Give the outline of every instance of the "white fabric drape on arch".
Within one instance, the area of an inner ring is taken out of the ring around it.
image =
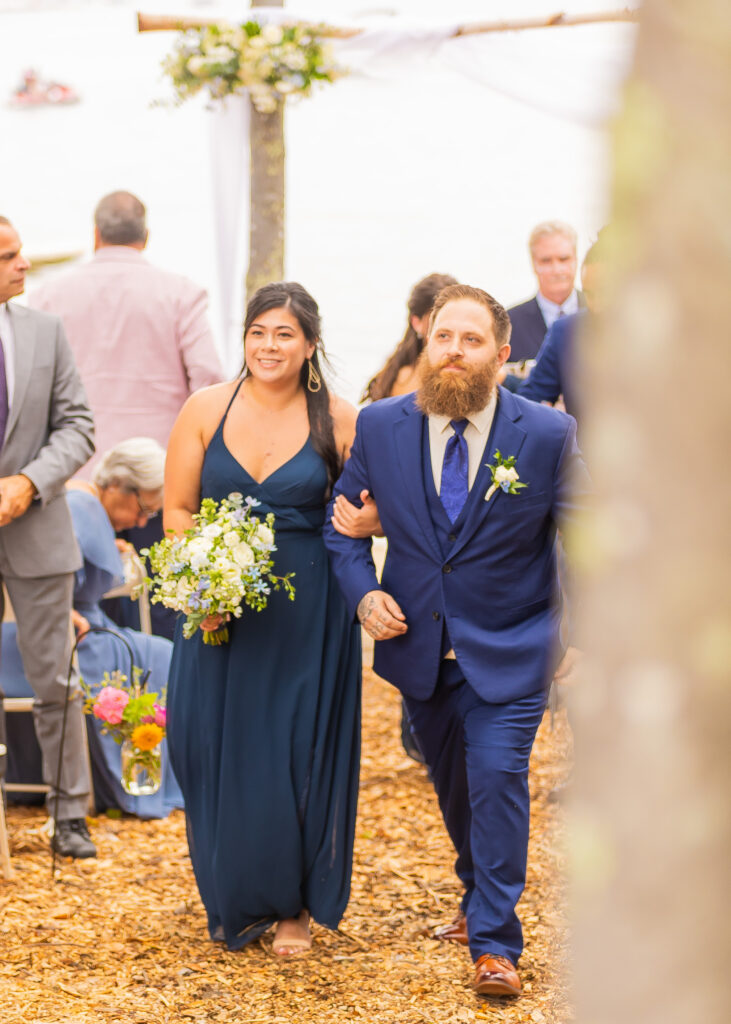
[[[250,167],[249,142],[250,104],[248,94],[230,95],[210,106],[208,113],[214,230],[218,288],[219,334],[225,371],[232,375],[240,368],[242,360],[241,323],[245,253],[248,248],[250,210]]]

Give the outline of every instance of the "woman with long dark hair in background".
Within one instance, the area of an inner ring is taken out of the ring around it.
[[[248,304],[244,330],[245,364],[240,379],[194,393],[182,410],[170,439],[165,482],[165,528],[179,534],[189,528],[204,496],[220,500],[233,491],[257,499],[256,515],[275,514],[274,573],[294,573],[295,601],[281,591],[270,594],[268,606],[258,613],[248,609],[230,623],[230,641],[220,646],[204,645],[200,633],[186,641],[178,624],[168,692],[168,737],[173,764],[185,798],[190,852],[212,939],[237,950],[276,924],[273,952],[287,956],[308,950],[311,944],[309,917],[330,928],[336,928],[349,898],[359,763],[360,628],[351,621],[330,568],[321,535],[327,499],[353,441],[356,413],[354,408],[329,392],[323,377],[319,311],[315,301],[299,283],[275,283],[258,290]],[[203,627],[217,629],[221,617],[209,617]]]
[[[374,401],[387,397],[405,394],[417,389],[416,364],[424,345],[430,312],[437,294],[446,286],[456,284],[457,280],[449,275],[433,273],[422,279],[412,288],[407,305],[409,317],[403,338],[382,368],[369,382],[360,401]]]

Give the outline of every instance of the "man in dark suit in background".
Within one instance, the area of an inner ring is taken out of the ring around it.
[[[577,390],[576,371],[576,351],[577,335],[591,326],[592,321],[601,312],[603,295],[602,280],[604,272],[604,257],[601,239],[597,239],[587,252],[582,265],[581,277],[587,308],[575,314],[558,319],[547,333],[529,377],[518,386],[517,393],[533,401],[554,403],[562,396],[565,410],[580,422],[582,402]]]
[[[536,357],[547,331],[558,318],[576,313],[583,304],[582,298],[574,286],[577,268],[577,236],[573,228],[561,221],[548,221],[535,226],[528,241],[532,264],[538,283],[538,292],[533,298],[509,309],[508,313],[512,324],[510,362],[519,363]]]

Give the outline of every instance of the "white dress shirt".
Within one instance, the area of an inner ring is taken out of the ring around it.
[[[486,461],[490,453],[485,456],[485,448],[495,413],[497,401],[497,392],[493,391],[491,398],[483,409],[466,417],[468,422],[463,435],[467,444],[468,452],[468,483],[470,490],[474,482],[484,454]],[[432,470],[437,494],[440,494],[442,469],[446,446],[454,431],[447,416],[441,415],[429,415],[428,420],[429,440]]]
[[[561,305],[553,302],[547,298],[540,292],[535,296],[548,331],[561,315],[570,315],[578,312],[579,307],[578,302],[578,295],[575,288],[568,297]]]
[[[0,306],[0,338],[3,348],[5,363],[5,371],[8,401],[8,413],[10,412],[14,392],[15,374],[15,367],[14,334],[11,320],[6,302]]]

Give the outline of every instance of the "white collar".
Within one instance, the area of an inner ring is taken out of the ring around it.
[[[559,304],[549,299],[540,292],[537,293],[536,300],[542,313],[550,316],[554,319],[558,318],[559,313],[570,314],[577,312],[578,308],[578,297],[575,287],[564,302]]]

